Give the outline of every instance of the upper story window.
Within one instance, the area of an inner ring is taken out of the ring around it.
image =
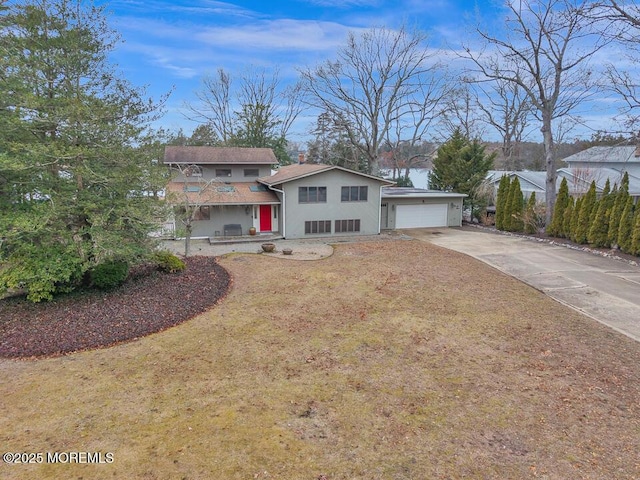
[[[183,171],[185,176],[188,177],[201,177],[202,175],[202,169],[200,166],[196,165],[190,165],[183,169]]]
[[[244,177],[258,177],[259,175],[259,169],[257,168],[247,168],[245,169],[244,170]]]
[[[341,189],[341,202],[360,201],[368,201],[368,186],[343,186]]]
[[[326,203],[327,199],[327,187],[299,187],[299,203]]]
[[[218,177],[230,177],[232,176],[232,172],[231,169],[224,169],[216,168],[215,171],[215,176]]]

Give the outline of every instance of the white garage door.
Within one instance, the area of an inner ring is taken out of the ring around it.
[[[430,227],[440,227],[447,226],[447,204],[432,204],[428,205],[422,204],[416,205],[398,205],[396,208],[396,229],[407,228]]]

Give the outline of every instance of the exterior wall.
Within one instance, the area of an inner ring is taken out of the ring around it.
[[[448,198],[413,198],[384,198],[381,203],[387,205],[386,210],[387,220],[386,227],[383,223],[382,229],[395,229],[396,210],[398,205],[435,204],[448,204],[447,215],[447,227],[458,227],[462,225],[462,211],[463,199],[458,197]],[[382,217],[385,218],[385,212],[383,212]]]
[[[570,161],[571,162],[566,162],[569,168],[577,169],[581,169],[588,172],[598,168],[605,168],[614,169],[623,172],[625,171],[634,176],[640,177],[640,161],[636,162],[612,162],[610,161],[606,162],[588,161],[590,162]]]
[[[375,180],[339,170],[331,170],[300,179],[285,183],[282,187],[285,192],[286,227],[285,232],[285,238],[301,238],[379,234],[380,188],[380,182]],[[327,187],[327,203],[299,203],[298,194],[298,187]],[[367,201],[341,202],[341,186],[368,186]],[[331,220],[331,232],[323,234],[305,234],[305,221],[322,221]],[[349,220],[360,219],[360,232],[335,233],[335,220]]]
[[[201,178],[204,181],[209,181],[216,178],[223,182],[255,182],[257,178],[271,175],[271,169],[270,165],[252,165],[248,164],[242,165],[216,164],[211,165],[200,165],[202,172],[202,177],[187,177],[191,181],[196,181]],[[215,173],[216,169],[220,169],[231,170],[231,176],[220,177],[216,177]],[[244,169],[258,169],[258,176],[244,176]],[[177,169],[173,168],[171,170],[177,174],[173,181],[184,181],[185,177],[179,173]]]
[[[193,230],[192,237],[212,237],[217,235],[222,236],[224,233],[224,224],[240,224],[242,228],[242,235],[248,235],[250,226],[253,226],[253,220],[250,206],[247,214],[245,206],[236,206],[210,207],[210,208],[210,220],[199,220],[193,222]],[[176,226],[180,229],[180,224]]]

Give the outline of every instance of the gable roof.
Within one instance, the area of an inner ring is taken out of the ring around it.
[[[640,147],[632,146],[595,146],[572,155],[563,159],[571,166],[572,162],[581,163],[633,163],[640,162]]]
[[[334,170],[338,170],[378,181],[386,185],[394,185],[395,182],[341,167],[332,165],[320,164],[296,164],[280,167],[276,173],[270,176],[258,178],[257,181],[271,186],[289,182],[317,174],[323,172]]]
[[[218,147],[202,146],[165,146],[164,164],[256,164],[271,165],[278,163],[273,151],[269,148]]]

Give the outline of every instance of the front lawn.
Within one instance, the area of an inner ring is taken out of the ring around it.
[[[219,305],[189,321],[151,336],[110,348],[39,360],[0,360],[2,414],[0,424],[4,452],[112,452],[114,461],[97,465],[71,464],[0,465],[1,479],[114,478],[141,479],[512,479],[631,479],[640,477],[640,344],[549,299],[545,295],[470,258],[424,242],[403,240],[338,245],[333,256],[318,262],[286,261],[259,255],[237,254],[221,259],[220,264],[232,274],[233,288]]]

